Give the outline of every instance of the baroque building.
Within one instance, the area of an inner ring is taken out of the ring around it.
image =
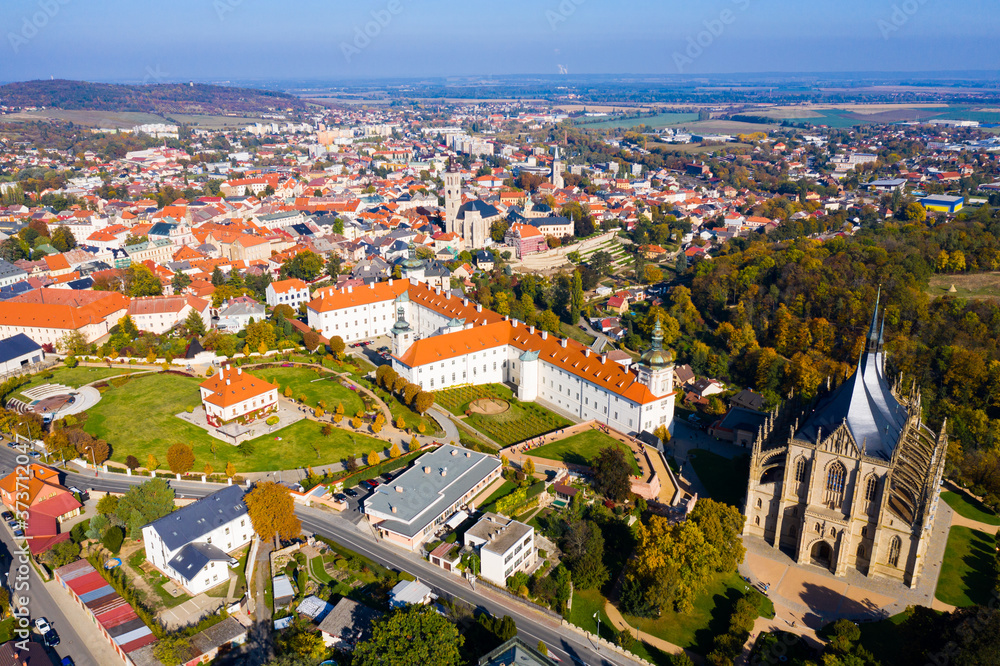
[[[894,579],[915,588],[924,564],[946,456],[947,438],[944,426],[937,435],[921,422],[921,397],[915,383],[907,390],[886,378],[883,344],[884,320],[878,328],[878,299],[865,347],[854,374],[832,392],[829,385],[814,401],[790,400],[768,415],[753,444],[745,514],[744,534],[764,539],[770,545],[787,553],[800,564],[815,564],[843,577],[851,567],[869,578]]]

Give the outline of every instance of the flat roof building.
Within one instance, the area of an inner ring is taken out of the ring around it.
[[[370,523],[376,527],[384,539],[405,547],[414,550],[454,513],[464,507],[491,482],[500,476],[502,465],[497,457],[446,444],[420,457],[413,466],[390,483],[378,486],[370,497],[364,500],[363,509]]]

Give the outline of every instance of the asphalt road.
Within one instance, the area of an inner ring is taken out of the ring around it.
[[[632,666],[635,662],[616,654],[609,654],[606,648],[600,651],[587,639],[572,631],[559,628],[556,620],[525,609],[496,595],[487,596],[474,590],[465,580],[431,565],[417,555],[379,541],[350,522],[326,510],[301,507],[297,511],[305,530],[331,539],[385,566],[417,576],[438,594],[462,600],[476,608],[482,608],[497,616],[509,615],[515,620],[521,637],[534,647],[541,640],[562,663],[590,666]],[[63,640],[59,654],[72,654],[79,664],[99,664],[91,658],[84,660],[86,649],[40,583],[35,583],[41,592],[32,606],[33,617],[44,614],[52,621]],[[124,492],[129,487],[149,479],[145,477],[130,477],[119,475],[66,472],[63,485],[103,491]],[[171,481],[170,484],[179,496],[198,497],[207,495],[218,489],[218,485]],[[15,464],[16,452],[4,446],[0,450],[0,469],[10,471]],[[5,532],[4,541],[12,544],[12,537]],[[32,570],[33,580],[38,581],[37,574]]]

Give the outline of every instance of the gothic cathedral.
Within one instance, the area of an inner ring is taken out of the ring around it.
[[[869,577],[895,579],[912,588],[917,584],[931,532],[945,462],[947,439],[944,426],[937,436],[921,422],[921,397],[915,384],[905,392],[897,381],[892,387],[885,375],[883,344],[884,319],[878,328],[878,298],[866,345],[854,374],[832,392],[828,389],[809,403],[791,399],[769,414],[753,445],[745,515],[744,534],[760,538],[791,555],[799,564],[815,564],[843,577],[850,567]]]

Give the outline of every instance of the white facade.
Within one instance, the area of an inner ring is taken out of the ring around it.
[[[273,307],[284,304],[297,309],[301,303],[305,303],[312,299],[308,287],[303,281],[295,279],[274,282],[269,284],[266,289],[266,302],[268,306]]]
[[[464,545],[479,549],[480,559],[480,576],[497,586],[505,587],[507,579],[517,572],[530,572],[537,560],[537,549],[534,538],[534,528],[526,524],[488,512],[477,524],[467,531],[464,537]]]

